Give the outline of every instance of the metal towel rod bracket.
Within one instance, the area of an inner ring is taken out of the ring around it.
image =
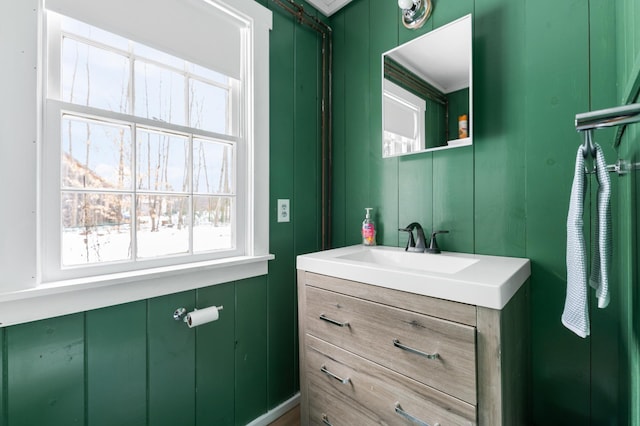
[[[640,163],[631,163],[622,159],[618,159],[618,160],[615,164],[609,165],[608,164],[606,168],[608,172],[615,173],[619,175],[625,175],[629,173],[633,170],[640,170]],[[585,169],[585,173],[590,174],[596,174],[595,167],[593,171],[589,171]]]
[[[614,147],[618,146],[623,133],[628,124],[640,122],[640,103],[636,103],[612,108],[578,114],[575,117],[575,127],[577,131],[585,131],[585,142],[584,140],[585,157],[595,158],[595,150],[592,138],[592,131],[595,129],[620,126],[617,133]],[[640,163],[632,163],[619,159],[614,165],[607,165],[607,171],[618,173],[618,175],[624,175],[629,173],[630,171],[640,169]],[[590,174],[595,173],[595,167],[593,171],[584,170]]]

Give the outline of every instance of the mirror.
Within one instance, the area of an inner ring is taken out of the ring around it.
[[[472,140],[472,25],[470,14],[382,54],[382,90],[382,148],[383,158],[472,145]]]

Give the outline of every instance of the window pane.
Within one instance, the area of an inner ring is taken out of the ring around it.
[[[133,46],[134,52],[136,56],[141,56],[147,59],[183,70],[185,66],[185,60],[176,57],[158,50],[149,47],[139,43],[134,43]]]
[[[63,41],[61,64],[62,70],[62,100],[70,103],[98,108],[110,111],[129,113],[129,59],[122,55],[102,49],[65,37]]]
[[[69,17],[59,15],[61,18],[61,29],[65,32],[82,36],[86,38],[108,45],[121,50],[127,50],[129,42],[126,38],[114,34],[100,29]]]
[[[194,212],[193,245],[194,252],[199,252],[226,249],[230,249],[234,247],[233,236],[233,229],[234,199],[231,197],[216,197],[196,196],[194,199]]]
[[[61,197],[62,207],[62,265],[69,266],[91,263],[126,260],[131,258],[131,235],[130,218],[132,197],[128,195],[105,193],[87,193],[63,192]]]
[[[185,192],[189,191],[188,157],[189,145],[188,138],[175,135],[138,129],[136,139],[137,153],[136,173],[136,189],[159,191],[174,191]]]
[[[70,188],[131,189],[131,130],[129,126],[110,124],[80,118],[69,115],[64,115],[62,121],[62,152],[61,165],[62,187]]]
[[[229,144],[194,138],[193,145],[193,169],[194,193],[221,194],[232,194],[234,186],[233,178],[234,174],[234,169],[233,146]]]
[[[137,60],[134,69],[135,88],[134,101],[135,107],[134,114],[138,116],[179,125],[186,125],[185,98],[185,76],[161,67]]]
[[[148,195],[139,195],[136,202],[137,208],[137,258],[149,258],[173,254],[185,253],[189,252],[189,197],[183,196]]]
[[[225,89],[197,80],[191,79],[189,87],[190,99],[190,126],[194,128],[206,130],[218,133],[231,135],[232,131],[229,120],[229,91]]]
[[[207,68],[191,63],[187,63],[189,72],[205,79],[210,80],[226,85],[230,85],[230,77]]]

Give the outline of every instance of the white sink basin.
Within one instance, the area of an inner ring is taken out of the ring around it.
[[[529,259],[447,252],[436,254],[406,252],[403,248],[379,246],[369,247],[358,245],[297,256],[297,268],[311,272],[434,297],[496,309],[502,309],[511,298],[530,276],[530,263]]]
[[[358,251],[337,257],[340,259],[350,260],[375,264],[383,266],[396,267],[408,270],[414,270],[428,272],[434,272],[448,274],[454,274],[469,266],[478,262],[478,259],[452,256],[447,253],[436,255],[420,256],[420,253],[409,252],[395,248],[387,247],[375,247],[370,249]]]

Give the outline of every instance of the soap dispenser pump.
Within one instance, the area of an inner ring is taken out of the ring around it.
[[[370,212],[373,208],[365,208],[366,212],[365,218],[362,223],[362,244],[366,246],[376,246],[376,240],[375,238],[376,234],[375,225],[371,218]]]

